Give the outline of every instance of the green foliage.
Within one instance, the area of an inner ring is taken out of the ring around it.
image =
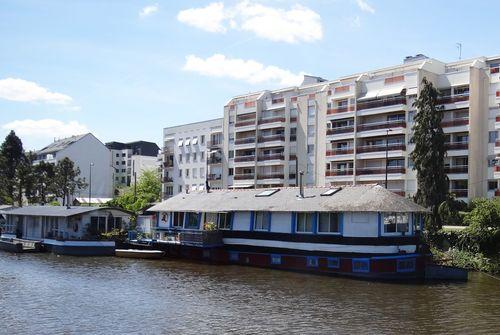
[[[55,169],[55,177],[53,181],[54,183],[53,187],[55,195],[63,199],[63,205],[65,205],[67,201],[68,195],[74,194],[75,190],[85,188],[87,185],[84,179],[79,177],[80,173],[80,169],[74,166],[74,162],[69,159],[67,157],[57,162]]]
[[[48,203],[50,204],[47,205],[52,206],[60,206],[60,203],[56,200],[54,200]]]
[[[0,194],[2,197],[1,202],[14,205],[16,198],[19,199],[16,195],[16,191],[19,185],[16,178],[16,172],[24,156],[24,152],[22,142],[19,137],[18,138],[13,130],[6,137],[0,148],[0,182],[2,190]]]
[[[150,204],[161,200],[161,182],[158,173],[153,170],[149,171],[144,171],[138,180],[136,189],[138,193],[135,195],[133,186],[124,190],[120,196],[107,203],[106,205],[118,207],[131,211],[135,213]]]
[[[463,220],[464,212],[467,208],[467,204],[463,201],[454,199],[456,198],[451,195],[448,195],[445,201],[440,204],[438,208],[438,212],[442,223],[446,225],[463,225]]]
[[[496,274],[500,274],[500,257],[487,257],[480,253],[475,253],[454,248],[447,251],[442,251],[438,249],[431,249],[435,260],[444,265],[454,266],[471,270],[480,271]]]
[[[113,229],[113,230],[107,233],[102,233],[100,237],[105,240],[122,241],[122,242],[126,240],[127,238],[127,232],[124,230],[117,229]]]
[[[437,100],[440,93],[426,78],[423,78],[421,91],[413,105],[417,110],[414,120],[412,143],[415,143],[415,148],[411,154],[417,174],[417,192],[415,196],[415,201],[419,204],[430,209],[432,214],[429,218],[429,223],[428,227],[430,231],[438,231],[442,225],[438,210],[439,205],[446,200],[446,196],[448,192],[448,178],[444,169],[444,160],[446,152],[445,143],[445,136],[440,124],[443,117],[442,107],[438,107]]]

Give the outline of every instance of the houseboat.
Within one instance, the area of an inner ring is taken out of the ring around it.
[[[208,192],[178,194],[149,209],[158,213],[152,248],[166,250],[168,256],[176,255],[213,261],[297,271],[386,279],[423,278],[425,269],[425,263],[429,255],[420,244],[419,233],[422,228],[422,218],[427,210],[408,199],[398,195],[378,185],[362,185],[335,188],[325,187],[301,188],[277,188],[242,190],[215,190]]]
[[[2,238],[20,238],[27,240],[40,241],[45,249],[57,254],[85,256],[90,255],[115,255],[115,242],[100,239],[101,234],[116,229],[125,229],[129,227],[131,213],[120,209],[105,207],[55,206],[26,206],[5,211],[6,221],[3,229]]]

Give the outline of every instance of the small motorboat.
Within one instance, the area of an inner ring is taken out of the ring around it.
[[[162,258],[165,254],[165,252],[164,251],[156,250],[150,250],[128,249],[115,249],[115,254],[117,257],[130,258],[152,259]]]

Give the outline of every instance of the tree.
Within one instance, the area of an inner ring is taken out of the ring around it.
[[[36,158],[36,154],[32,152],[26,152],[28,153],[23,153],[22,158],[19,163],[16,170],[16,193],[18,205],[22,207],[23,201],[23,194],[29,202],[32,202],[36,200],[35,195],[35,190],[34,185],[37,178],[35,174],[35,169],[33,164]]]
[[[54,164],[48,163],[42,161],[34,167],[34,173],[36,176],[33,187],[35,196],[33,200],[43,205],[48,203],[48,195],[54,192],[54,188],[55,168]]]
[[[138,181],[136,186],[137,192],[136,196],[134,196],[134,188],[130,187],[125,190],[122,195],[107,203],[107,205],[119,207],[131,211],[136,212],[150,204],[161,200],[161,182],[158,173],[154,170],[149,171],[144,171]]]
[[[6,137],[0,148],[0,154],[2,158],[0,161],[1,164],[0,169],[1,186],[3,189],[2,193],[3,197],[2,202],[14,205],[15,201],[15,195],[17,183],[16,180],[16,171],[23,158],[23,147],[22,142],[19,137],[17,137],[15,133],[12,129]]]
[[[461,200],[457,200],[454,196],[449,194],[444,202],[441,203],[438,209],[438,212],[442,223],[448,225],[463,225],[463,217],[467,208],[467,204]]]
[[[415,201],[419,204],[425,207],[430,208],[431,212],[428,222],[428,228],[431,232],[435,232],[441,228],[442,224],[438,211],[439,206],[447,197],[449,181],[444,169],[444,159],[446,154],[445,143],[445,136],[440,124],[443,117],[442,107],[438,107],[437,100],[440,93],[424,76],[422,83],[422,88],[420,94],[413,105],[417,110],[414,121],[412,142],[416,145],[411,155],[417,174],[417,192],[415,196]]]
[[[68,200],[68,196],[74,194],[75,190],[85,188],[87,185],[85,179],[79,178],[80,173],[80,169],[74,166],[74,162],[66,157],[58,162],[55,167],[54,190],[54,194],[58,197],[62,198],[63,207]]]

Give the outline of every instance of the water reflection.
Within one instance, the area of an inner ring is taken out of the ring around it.
[[[350,333],[365,334],[384,333],[495,333],[500,327],[500,281],[482,274],[472,274],[471,281],[465,284],[443,284],[423,285],[382,283],[302,274],[237,266],[221,266],[182,261],[135,260],[116,258],[75,258],[45,254],[33,255],[14,255],[0,252],[0,307],[3,312],[1,331],[11,334],[51,334],[55,333],[84,334],[185,334],[256,333],[317,334]]]

